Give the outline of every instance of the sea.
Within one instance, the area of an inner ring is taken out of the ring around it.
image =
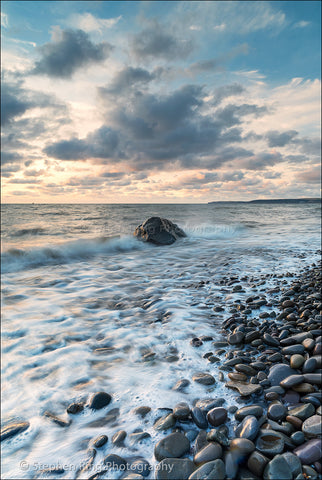
[[[183,401],[192,406],[195,399],[223,397],[227,406],[236,404],[236,395],[218,380],[220,362],[211,364],[202,356],[214,348],[210,341],[197,348],[191,346],[190,339],[204,335],[220,340],[222,322],[234,313],[239,302],[254,294],[260,296],[279,287],[281,291],[303,270],[320,259],[321,225],[321,208],[319,203],[220,203],[205,204],[2,204],[2,367],[2,427],[17,421],[28,421],[31,425],[26,431],[2,443],[2,478],[55,478],[50,469],[63,465],[57,478],[76,478],[79,467],[86,459],[93,440],[102,433],[108,436],[108,442],[97,451],[94,467],[98,469],[107,453],[115,453],[123,457],[142,456],[154,466],[153,446],[165,433],[154,431],[153,422],[177,403]],[[167,218],[182,228],[188,235],[169,246],[158,246],[140,241],[132,235],[136,227],[152,215]],[[108,407],[95,412],[87,408],[77,415],[68,415],[65,408],[72,402],[87,402],[92,394],[100,391],[111,393],[112,401]],[[197,371],[211,373],[217,380],[216,384],[208,387],[192,381],[192,375]],[[123,429],[128,433],[123,447],[114,447],[111,441],[113,434]],[[64,428],[44,416],[45,410],[73,423]],[[143,421],[132,410],[142,405],[151,407],[151,411]],[[141,429],[151,435],[137,443],[131,441],[131,434]],[[179,379],[191,381],[185,391],[172,390]],[[104,478],[118,478],[119,472],[113,473]],[[234,288],[238,283],[243,287],[240,292]],[[88,472],[81,478],[90,478]]]

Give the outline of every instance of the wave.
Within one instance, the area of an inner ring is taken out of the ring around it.
[[[43,266],[64,264],[76,261],[80,261],[88,259],[100,254],[113,254],[146,248],[146,244],[137,240],[136,238],[128,236],[122,237],[116,235],[111,237],[100,237],[92,239],[72,241],[53,246],[41,247],[37,247],[29,249],[22,249],[12,248],[1,254],[1,268],[3,273],[10,273]]]
[[[213,224],[203,223],[205,224],[196,225],[186,224],[183,228],[187,235],[195,238],[218,239],[228,239],[233,238],[239,236],[242,232],[246,230],[245,226],[240,224],[229,225],[225,224]]]
[[[45,229],[41,227],[35,227],[31,228],[28,228],[20,229],[16,231],[11,234],[14,237],[20,237],[30,235],[40,235],[45,233]]]

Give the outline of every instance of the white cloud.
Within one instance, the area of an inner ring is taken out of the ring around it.
[[[296,28],[304,28],[310,25],[312,23],[308,21],[300,21],[294,24],[295,29]]]
[[[111,28],[115,25],[121,20],[122,16],[106,19],[102,18],[98,18],[89,13],[82,14],[75,14],[70,17],[70,23],[74,26],[72,27],[78,28],[86,32],[92,32],[97,31],[102,32],[102,30]]]
[[[222,31],[226,29],[226,25],[227,24],[223,23],[219,25],[216,25],[212,28],[217,31]]]
[[[3,12],[1,12],[1,26],[5,28],[8,28],[9,24],[8,19],[8,15]]]

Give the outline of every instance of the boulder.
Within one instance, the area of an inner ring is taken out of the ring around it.
[[[179,238],[186,237],[185,232],[175,224],[168,220],[163,218],[157,217],[151,217],[142,224],[137,227],[134,232],[134,236],[138,237],[139,239],[147,242],[151,242],[158,245],[170,245],[175,242]]]

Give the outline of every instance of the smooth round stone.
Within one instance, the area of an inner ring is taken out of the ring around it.
[[[311,393],[315,392],[314,386],[309,383],[303,382],[305,383],[302,383],[291,388],[295,391],[299,393]]]
[[[84,405],[81,403],[71,403],[67,408],[67,413],[72,414],[76,414],[84,410]]]
[[[298,373],[288,365],[279,363],[280,364],[273,365],[270,369],[269,373],[268,378],[270,381],[272,386],[278,386],[282,380],[283,380],[291,375],[296,374]]]
[[[190,475],[189,480],[198,480],[202,479],[207,480],[224,480],[226,476],[225,466],[224,462],[220,459],[216,459],[205,464],[200,467],[194,472]]]
[[[250,453],[251,453],[255,450],[255,446],[253,442],[247,439],[243,438],[236,438],[231,441],[230,447],[228,451],[225,456],[225,462],[226,472],[227,478],[231,479],[235,478],[239,469],[239,465],[246,460]]]
[[[115,466],[120,467],[126,466],[126,462],[127,463],[125,459],[115,454],[108,454],[104,459],[103,461],[105,465],[106,465],[109,467],[114,464]]]
[[[261,479],[265,468],[269,461],[269,459],[265,456],[256,450],[252,452],[248,459],[247,464],[248,469],[254,474],[258,476]]]
[[[275,346],[279,347],[280,344],[278,340],[270,335],[271,334],[265,333],[264,332],[263,339],[266,344],[271,346]]]
[[[100,435],[100,436],[96,438],[93,442],[93,446],[97,448],[99,448],[107,443],[108,439],[109,438],[105,435]]]
[[[282,348],[282,351],[281,351],[283,355],[287,355],[300,354],[304,353],[305,349],[303,345],[301,344],[296,344],[298,345],[293,345]]]
[[[283,452],[285,442],[281,433],[270,430],[262,430],[257,439],[256,446],[257,450],[266,455],[271,456],[279,454]]]
[[[120,430],[113,435],[112,439],[112,443],[115,445],[117,445],[122,444],[127,435],[126,431],[122,430]]]
[[[278,400],[279,398],[279,394],[275,392],[269,392],[264,395],[264,396],[267,401],[269,401]]]
[[[200,465],[207,462],[218,459],[222,456],[222,448],[220,444],[213,442],[212,442],[207,445],[195,455],[193,460],[195,464],[199,466]]]
[[[221,445],[227,447],[230,443],[228,437],[228,430],[226,426],[224,426],[217,429],[213,429],[208,432],[207,435],[207,439],[208,441],[217,442]]]
[[[311,403],[307,403],[305,404],[294,408],[290,410],[289,410],[288,414],[295,417],[299,418],[303,421],[315,414],[315,409],[313,405]]]
[[[133,413],[142,417],[143,419],[151,410],[151,408],[147,406],[142,406],[135,408],[133,411]]]
[[[155,446],[154,453],[155,457],[159,462],[165,458],[178,458],[190,451],[190,443],[186,436],[179,432],[175,432],[161,439]]]
[[[314,372],[316,370],[317,366],[317,362],[316,358],[310,357],[312,358],[307,359],[303,365],[302,370],[303,374],[310,373]]]
[[[248,455],[255,450],[255,446],[253,442],[248,439],[242,438],[234,438],[230,443],[230,451],[234,451],[243,456]]]
[[[286,421],[290,423],[292,425],[297,429],[300,430],[302,428],[302,424],[303,422],[299,418],[292,415],[287,415],[286,417]]]
[[[267,412],[267,416],[271,419],[275,421],[281,420],[285,418],[287,411],[286,407],[280,402],[278,401],[273,401],[269,406]]]
[[[250,440],[254,440],[256,437],[260,427],[259,423],[255,416],[249,415],[244,418],[240,424],[236,427],[235,432],[236,437],[241,438],[245,438]]]
[[[284,388],[291,388],[302,383],[304,380],[304,376],[302,375],[292,375],[288,377],[287,377],[283,380],[280,382],[280,386],[281,386]]]
[[[190,408],[188,404],[183,402],[182,402],[180,403],[179,403],[174,407],[173,412],[174,417],[175,417],[180,420],[184,420],[188,418],[190,414]]]
[[[300,403],[300,395],[292,390],[288,390],[283,397],[283,403],[290,405],[294,405]]]
[[[239,331],[238,332],[228,335],[228,343],[232,345],[234,345],[241,344],[243,341],[245,337],[245,335],[243,332]]]
[[[308,418],[303,422],[302,429],[303,432],[307,438],[321,437],[322,435],[322,417],[319,415],[314,415]]]
[[[111,395],[105,392],[96,392],[91,398],[89,402],[89,408],[95,409],[95,410],[103,408],[108,405],[111,401],[112,398]]]
[[[289,466],[293,476],[294,478],[302,472],[302,466],[300,461],[298,457],[292,453],[290,452],[286,452],[281,455],[284,459],[285,459]]]
[[[244,373],[229,372],[228,375],[229,378],[234,381],[246,381],[247,379],[247,375],[243,374]]]
[[[203,398],[205,399],[201,399],[196,403],[196,407],[198,407],[202,409],[203,411],[207,413],[212,409],[216,407],[219,407],[225,403],[225,399],[221,398]]]
[[[300,459],[302,463],[308,465],[312,464],[317,461],[319,461],[322,455],[322,439],[313,439],[306,442],[293,450],[293,453],[297,455]]]
[[[298,431],[294,433],[290,437],[292,441],[296,446],[300,445],[304,443],[305,439],[304,433],[302,431]]]
[[[267,358],[268,361],[273,363],[282,361],[283,357],[281,354],[282,353],[277,352],[271,355]]]
[[[176,419],[172,413],[168,413],[170,414],[164,416],[157,420],[155,424],[154,425],[154,429],[158,431],[160,431],[168,429],[174,426],[176,422]]]
[[[306,395],[306,396],[301,398],[301,401],[307,403],[312,403],[314,407],[319,407],[321,404],[320,400],[312,395]]]
[[[191,460],[185,458],[183,459],[170,457],[162,460],[156,467],[156,480],[179,480],[177,479],[187,480],[194,471],[195,470],[195,466]]]
[[[203,429],[208,427],[208,424],[205,412],[204,412],[198,407],[194,407],[191,412],[191,415],[194,422],[199,428]]]
[[[149,476],[149,475],[151,471],[151,467],[148,461],[142,458],[135,460],[130,464],[130,468],[131,472],[135,474],[139,474],[145,477]]]
[[[209,443],[207,439],[207,434],[206,430],[200,430],[196,438],[196,439],[194,447],[194,451],[197,452],[201,450],[207,445],[209,444]]]
[[[218,426],[222,424],[226,421],[227,417],[227,411],[225,408],[221,407],[216,407],[209,411],[207,415],[207,419],[209,423],[213,426]]]
[[[215,380],[215,378],[211,375],[206,373],[200,372],[198,372],[194,374],[192,378],[195,382],[205,385],[212,385],[216,383]]]
[[[243,373],[250,376],[252,375],[256,375],[256,370],[248,365],[242,364],[237,364],[236,363],[235,368],[239,373]]]
[[[313,351],[313,355],[321,355],[322,353],[322,343],[317,343],[314,348]]]
[[[306,350],[310,351],[314,349],[315,344],[315,340],[310,338],[306,338],[308,339],[303,340],[302,344]]]
[[[276,455],[268,464],[265,468],[263,476],[263,480],[292,480],[293,478],[292,472],[285,458],[281,455]]]
[[[140,431],[138,432],[134,432],[129,435],[129,439],[131,444],[135,444],[138,443],[147,438],[150,438],[151,436],[148,432]]]
[[[304,363],[305,362],[305,358],[301,355],[297,354],[295,354],[291,356],[290,363],[291,368],[297,369],[301,367]]]
[[[306,373],[305,375],[304,373],[304,378],[305,382],[307,382],[311,384],[320,385],[322,384],[322,377],[321,373]]]
[[[239,421],[243,420],[246,416],[251,415],[252,415],[258,418],[262,416],[263,414],[263,409],[261,406],[257,405],[251,405],[240,408],[236,411],[235,416],[236,420],[240,420]]]

